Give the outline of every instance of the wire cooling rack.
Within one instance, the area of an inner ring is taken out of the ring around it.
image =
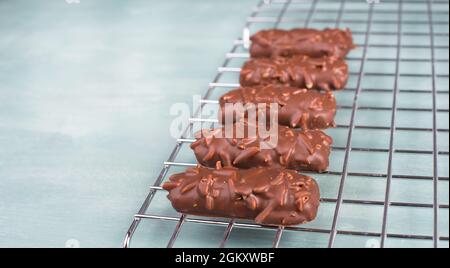
[[[200,102],[200,106],[174,147],[133,221],[126,235],[123,247],[129,247],[139,225],[144,221],[174,222],[174,229],[168,233],[167,248],[180,242],[179,234],[190,225],[219,227],[220,238],[206,245],[235,247],[248,238],[250,246],[263,246],[258,239],[270,237],[270,244],[274,247],[282,246],[301,247],[315,246],[322,247],[358,246],[375,247],[448,247],[449,236],[448,173],[449,94],[448,45],[448,1],[390,0],[348,0],[334,1],[302,0],[275,0],[259,2],[245,24],[243,38],[237,39]],[[337,127],[326,131],[335,139],[329,172],[322,174],[310,174],[318,181],[323,196],[318,219],[305,225],[285,227],[265,226],[246,221],[209,218],[175,214],[168,200],[163,211],[172,213],[154,212],[149,208],[158,193],[166,194],[160,186],[173,169],[197,165],[191,155],[186,162],[180,152],[193,141],[192,133],[197,124],[216,125],[217,121],[214,115],[204,116],[203,109],[210,104],[217,109],[217,98],[229,89],[239,86],[237,82],[241,64],[249,57],[246,49],[248,33],[271,27],[278,28],[307,27],[318,28],[335,27],[351,29],[358,47],[346,59],[350,67],[350,79],[347,89],[336,94],[338,104]],[[206,229],[201,229],[193,243],[212,239]],[[236,232],[237,242],[229,241]]]

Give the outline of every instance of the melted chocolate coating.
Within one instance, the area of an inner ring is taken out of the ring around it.
[[[262,30],[251,37],[252,44],[250,48],[250,54],[252,58],[267,57],[290,57],[294,55],[306,55],[312,57],[321,57],[344,58],[355,45],[353,44],[352,35],[349,29],[344,30],[336,29],[314,30],[316,29],[298,29],[286,30],[273,29],[269,30]]]
[[[310,177],[298,174],[294,171],[276,168],[259,168],[244,170],[232,168],[223,168],[219,165],[214,169],[203,167],[189,168],[185,172],[172,175],[167,183],[163,183],[163,188],[169,191],[168,198],[176,210],[181,213],[192,214],[201,216],[235,218],[249,219],[261,224],[282,225],[291,225],[302,224],[315,219],[319,205],[320,195],[317,183]]]
[[[284,58],[280,57],[271,59],[267,58],[263,58],[251,59],[245,63],[240,73],[240,85],[247,86],[274,84],[279,84],[301,88],[329,90],[336,90],[345,88],[348,78],[348,67],[344,60],[340,59],[335,60],[329,57],[317,58],[312,58],[305,56],[294,56],[290,58]]]
[[[320,130],[295,130],[288,127],[279,125],[278,128],[278,139],[276,145],[272,147],[266,146],[270,149],[261,149],[261,144],[267,143],[267,137],[249,136],[248,132],[244,133],[244,138],[224,138],[216,133],[225,133],[224,127],[212,130],[203,130],[195,135],[197,139],[191,146],[199,163],[208,167],[214,167],[219,160],[222,165],[227,167],[232,166],[239,168],[270,167],[282,167],[297,170],[306,170],[322,172],[328,168],[329,162],[330,146],[333,139]],[[239,123],[232,126],[235,134]]]
[[[335,126],[334,119],[336,112],[336,101],[332,92],[322,93],[316,91],[296,88],[279,85],[269,85],[263,86],[241,87],[224,94],[219,101],[221,109],[219,118],[221,122],[225,122],[225,116],[229,115],[232,116],[233,111],[225,111],[225,103],[242,103],[243,105],[251,103],[256,105],[259,103],[266,103],[266,120],[270,120],[269,115],[270,115],[269,104],[274,103],[278,104],[278,124],[288,126],[293,128],[312,129],[322,129]],[[239,121],[240,117],[234,114],[233,121]],[[247,118],[248,114],[245,110],[241,117]]]

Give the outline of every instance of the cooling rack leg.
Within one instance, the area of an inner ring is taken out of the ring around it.
[[[129,248],[130,246],[131,240],[134,233],[138,224],[139,224],[140,219],[137,219],[135,218],[132,223],[127,232],[123,243],[123,248]]]
[[[185,221],[186,218],[186,214],[182,214],[179,220],[171,237],[167,245],[167,248],[172,248],[177,238],[182,226]]]
[[[273,243],[272,247],[274,248],[278,248],[279,246],[279,244],[281,240],[282,234],[284,230],[284,228],[285,227],[281,226],[280,227],[279,226],[274,240]]]
[[[225,243],[226,243],[230,235],[234,225],[235,220],[233,218],[229,223],[224,233],[223,239],[222,240],[219,246],[219,248],[223,248],[225,247]]]

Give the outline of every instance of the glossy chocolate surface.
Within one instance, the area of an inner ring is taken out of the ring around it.
[[[295,29],[289,30],[272,29],[259,31],[251,37],[252,44],[250,48],[250,53],[252,58],[267,57],[290,57],[294,55],[304,55],[312,57],[322,57],[343,58],[347,55],[349,51],[355,47],[350,30],[332,29],[319,30],[311,29]]]
[[[302,89],[280,85],[261,85],[249,87],[240,87],[225,94],[219,99],[220,107],[220,114],[219,119],[224,124],[226,116],[231,116],[235,122],[242,118],[248,118],[247,109],[253,109],[258,104],[262,103],[266,104],[266,120],[270,120],[269,108],[268,104],[275,103],[278,107],[278,123],[282,125],[289,126],[293,128],[312,129],[323,129],[334,126],[334,119],[336,112],[336,101],[332,92],[323,93],[313,90]],[[235,104],[239,103],[243,105],[245,111],[238,117],[235,111],[225,107],[225,103],[230,103]],[[247,104],[255,104],[255,106],[247,106]]]
[[[191,144],[191,148],[194,152],[198,162],[202,165],[209,167],[214,167],[218,161],[225,167],[233,166],[239,168],[270,167],[280,167],[298,170],[305,170],[322,172],[327,170],[329,163],[330,146],[333,139],[320,130],[297,130],[284,126],[279,125],[277,133],[277,142],[271,146],[261,146],[267,144],[269,137],[254,136],[247,133],[241,138],[223,137],[223,133],[226,133],[225,127],[211,130],[203,130],[196,134],[196,141]],[[237,129],[238,123],[232,126]]]
[[[327,90],[325,91],[343,89],[348,81],[348,67],[345,61],[341,59],[334,59],[329,57],[315,58],[311,58],[307,56],[300,56],[298,55],[288,58],[279,57],[275,58],[261,58],[251,59],[245,63],[240,72],[240,82],[241,86],[249,86],[273,84],[279,84],[289,86],[303,88]]]
[[[311,221],[316,217],[320,199],[320,195],[318,185],[312,178],[299,174],[295,171],[277,168],[258,168],[250,169],[222,168],[219,163],[216,168],[197,167],[188,169],[182,173],[172,175],[168,182],[164,183],[163,188],[169,192],[168,197],[175,209],[181,213],[213,217],[239,218],[253,220],[259,224],[282,225],[292,225],[301,224]]]

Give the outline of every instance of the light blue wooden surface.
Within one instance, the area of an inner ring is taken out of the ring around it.
[[[169,136],[170,105],[177,102],[191,103],[192,95],[204,92],[235,38],[239,36],[245,21],[256,1],[208,1],[204,0],[138,1],[117,1],[85,0],[70,4],[64,0],[42,1],[22,1],[0,1],[0,247],[64,247],[67,241],[86,247],[119,247],[134,214],[140,206],[174,144],[174,139]],[[432,210],[390,207],[388,232],[432,235]],[[344,204],[337,228],[344,230],[380,232],[383,207]],[[226,226],[209,226],[187,223],[183,226],[175,247],[217,247]],[[141,223],[134,237],[133,246],[165,246],[177,222],[146,220]],[[349,176],[345,185],[344,198],[384,201],[385,179]],[[432,182],[395,179],[392,186],[392,201],[432,203]],[[394,174],[431,175],[431,155],[394,154]],[[264,247],[271,246],[275,231],[236,229],[231,234],[228,246]],[[387,173],[387,153],[370,154],[351,152],[349,171]],[[328,234],[285,231],[280,246],[290,247],[326,247]],[[431,150],[431,133],[397,131],[394,148]],[[356,129],[352,143],[354,147],[388,148],[390,131],[372,131]],[[359,111],[356,117],[357,124],[389,126],[390,111]],[[400,107],[431,108],[431,94],[400,93],[398,100]],[[399,126],[431,127],[430,113],[411,114],[399,111],[397,120]],[[363,92],[358,100],[361,106],[391,106],[392,94]],[[336,198],[339,182],[339,176],[317,175],[323,197]],[[149,209],[150,214],[179,216],[170,206],[163,192],[158,192]],[[323,204],[317,220],[307,226],[321,228],[330,228],[335,204]],[[404,89],[431,89],[430,79],[401,77],[398,85]],[[378,242],[362,237],[337,235],[336,246],[366,246]],[[393,78],[367,77],[362,80],[363,88],[393,88]],[[431,241],[388,239],[388,246],[431,246]],[[448,92],[448,62],[436,65],[438,73],[447,75],[438,79],[437,88]],[[392,63],[367,62],[366,72],[392,72]],[[401,72],[430,73],[431,65],[401,64]],[[327,132],[334,137],[336,146],[345,146],[347,134],[346,129],[332,129]],[[440,209],[440,235],[448,237],[448,209]],[[341,170],[344,151],[334,151],[331,157],[331,170]],[[369,57],[395,57],[395,50],[370,48]],[[439,186],[439,203],[448,205],[448,181],[440,181]],[[448,177],[448,154],[439,156],[439,176]],[[440,132],[438,136],[438,150],[449,151],[448,132]],[[354,91],[337,93],[338,103],[351,106]],[[404,50],[403,57],[429,57],[429,50]],[[185,145],[176,161],[195,162],[192,153]],[[348,123],[350,110],[340,110],[336,118],[339,125]],[[395,36],[389,38],[374,36],[369,41],[374,44],[395,43]],[[448,93],[439,94],[438,108],[449,109]],[[448,128],[448,112],[438,114],[438,127]],[[409,44],[428,43],[426,38],[404,37],[403,42]],[[225,74],[220,82],[236,82],[236,74]],[[437,56],[448,59],[448,49],[436,49]],[[365,24],[343,24],[355,30],[365,30]],[[374,30],[392,30],[389,25],[374,24]],[[448,36],[436,39],[437,44],[448,46]],[[358,62],[348,62],[352,71],[358,71]],[[364,18],[364,14],[346,14],[347,18]],[[281,27],[288,28],[302,25],[282,22]],[[448,25],[443,25],[435,31],[448,33]],[[259,24],[251,31],[272,26],[272,24]],[[309,26],[320,28],[330,25],[314,22]],[[332,4],[320,3],[317,8],[333,8]],[[363,49],[357,48],[350,56],[360,56]],[[232,60],[231,66],[241,66],[242,60]],[[224,89],[214,91],[212,98],[218,98]],[[366,3],[357,3],[353,8],[367,8]],[[364,35],[355,35],[355,41],[362,43]],[[351,77],[349,87],[355,87],[356,77]],[[436,20],[448,20],[448,16],[435,16]],[[305,13],[289,14],[304,19]],[[172,168],[169,173],[179,172],[182,168]],[[413,29],[406,25],[407,30],[421,31],[420,27]],[[277,14],[268,10],[263,16]],[[448,248],[448,240],[439,244]],[[435,5],[436,10],[449,8]],[[387,8],[382,3],[376,9]],[[379,14],[375,19],[387,19]]]
[[[256,2],[250,1],[194,1],[177,0],[165,1],[134,1],[80,0],[79,4],[58,0],[40,1],[0,1],[0,246],[37,246],[64,247],[67,239],[77,239],[82,247],[120,247],[126,231],[135,213],[146,195],[148,186],[153,182],[175,141],[169,135],[170,105],[176,102],[191,102],[192,94],[198,94],[204,91],[224,58],[224,52],[230,48],[232,40],[240,34],[243,22]],[[169,205],[165,199],[162,205]]]

